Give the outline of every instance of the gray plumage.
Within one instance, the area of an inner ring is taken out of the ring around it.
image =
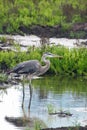
[[[32,74],[39,71],[40,65],[40,63],[36,60],[29,60],[31,61],[26,61],[18,64],[11,72],[19,74]]]
[[[21,63],[19,63],[15,68],[14,66],[13,70],[9,71],[8,74],[10,73],[25,74],[29,75],[30,77],[42,75],[43,74],[49,69],[50,65],[50,61],[47,59],[45,58],[50,57],[55,57],[62,58],[62,56],[60,56],[47,52],[48,53],[44,53],[42,57],[42,60],[45,64],[43,67],[38,60],[33,60],[25,61]]]

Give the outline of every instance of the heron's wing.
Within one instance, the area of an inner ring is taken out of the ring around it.
[[[11,72],[18,73],[20,73],[18,72],[24,68],[24,63],[19,63],[16,67],[15,66]]]
[[[23,62],[17,65],[13,70],[13,72],[20,74],[27,73],[25,74],[30,74],[37,73],[39,70],[41,66],[38,60],[31,60],[29,61]]]

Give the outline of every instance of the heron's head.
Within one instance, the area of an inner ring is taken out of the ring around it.
[[[47,52],[43,54],[45,56],[43,57],[48,57],[53,58],[51,57],[63,58],[63,56],[61,56],[48,52]]]

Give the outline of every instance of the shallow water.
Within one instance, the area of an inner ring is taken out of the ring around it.
[[[49,77],[45,77],[33,80],[32,82],[33,94],[32,98],[30,111],[30,115],[28,115],[28,111],[29,95],[29,90],[28,83],[25,83],[25,91],[26,95],[25,98],[24,111],[23,111],[21,107],[22,99],[22,86],[20,82],[19,85],[11,86],[13,87],[4,90],[0,90],[0,130],[5,130],[9,129],[14,130],[18,130],[22,129],[14,126],[14,125],[7,122],[6,123],[5,116],[12,117],[20,117],[24,116],[24,112],[25,112],[26,115],[32,117],[32,118],[35,117],[41,120],[45,123],[47,127],[57,127],[75,125],[87,125],[87,81],[86,77],[84,78],[79,78],[63,77],[55,76],[51,76]],[[50,106],[52,109],[52,111],[56,111],[57,112],[61,110],[69,112],[73,115],[69,117],[58,117],[58,115],[49,115],[48,112],[49,112],[48,109]]]

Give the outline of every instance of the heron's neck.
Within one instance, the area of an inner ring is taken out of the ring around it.
[[[47,58],[43,56],[42,59],[42,60],[45,64],[44,67],[43,65],[41,69],[43,70],[41,71],[43,75],[49,68],[50,66],[50,61],[46,59]]]
[[[44,56],[43,55],[41,60],[46,64],[50,66],[50,61],[47,59],[45,58],[48,58]]]

